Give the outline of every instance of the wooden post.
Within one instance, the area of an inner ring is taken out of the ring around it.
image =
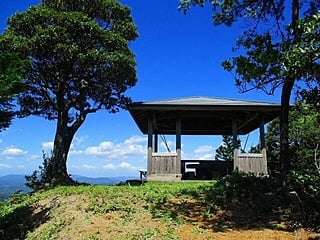
[[[260,146],[263,157],[263,164],[262,162],[263,169],[263,173],[264,175],[268,175],[267,160],[267,155],[265,142],[265,138],[264,123],[264,119],[261,119],[260,124]]]
[[[152,173],[152,156],[153,148],[152,143],[153,127],[153,123],[152,118],[149,118],[148,121],[148,142],[147,159],[147,175],[149,175],[149,177]]]
[[[233,160],[234,160],[233,162],[234,170],[238,167],[239,163],[238,165],[238,144],[237,127],[237,123],[235,119],[233,117],[232,122],[232,126],[233,142],[233,148],[234,146],[233,153]]]
[[[176,172],[177,174],[181,174],[181,121],[180,117],[177,117],[176,120],[176,147],[177,159]]]
[[[158,134],[154,134],[154,152],[157,153],[158,151]]]
[[[260,127],[260,143],[261,147],[260,145],[261,150],[265,148],[266,147],[265,144],[265,138],[264,123],[264,119],[261,119],[259,129]]]
[[[156,152],[157,154],[158,150],[158,127],[155,114],[154,112],[152,115],[152,131],[154,134],[154,152]]]

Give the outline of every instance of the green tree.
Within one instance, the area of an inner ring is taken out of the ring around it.
[[[298,102],[295,106],[295,110],[290,114],[290,118],[292,127],[290,128],[289,135],[291,151],[295,154],[295,158],[292,162],[292,170],[294,171],[313,172],[320,176],[320,159],[319,157],[320,151],[319,147],[320,143],[320,115],[319,111],[315,110],[311,105]]]
[[[216,150],[215,160],[226,161],[233,161],[233,151],[234,149],[233,136],[229,135],[223,135],[222,138],[222,143]],[[241,144],[240,141],[240,139],[238,139],[238,144],[237,148],[239,148]]]
[[[289,169],[288,180],[289,188],[296,190],[304,202],[306,208],[311,216],[315,216],[315,213],[319,214],[320,210],[319,206],[320,202],[320,158],[319,156],[320,152],[319,148],[320,142],[320,114],[318,110],[314,109],[313,105],[297,102],[289,115],[290,128],[289,129],[289,156],[291,160],[291,168]],[[268,164],[271,174],[275,175],[279,173],[279,168],[277,162],[279,161],[280,141],[279,118],[269,124],[266,141],[268,152]]]
[[[235,77],[236,84],[242,92],[249,91],[253,89],[260,89],[269,94],[273,94],[276,89],[280,87],[281,91],[280,142],[280,152],[281,174],[282,184],[286,185],[286,178],[289,166],[288,118],[290,101],[292,91],[295,85],[299,81],[304,81],[305,83],[318,82],[319,76],[319,50],[320,37],[319,33],[320,29],[320,14],[318,10],[320,6],[320,2],[316,0],[293,0],[289,1],[277,0],[248,1],[244,0],[239,1],[235,0],[180,0],[180,9],[186,11],[193,5],[198,5],[203,6],[208,2],[212,3],[213,11],[213,20],[215,25],[225,24],[230,26],[237,21],[242,21],[247,23],[247,27],[237,42],[235,49],[240,51],[240,55],[227,60],[222,63],[224,69],[233,73]]]
[[[20,59],[16,54],[10,53],[5,54],[0,54],[0,131],[5,129],[10,126],[11,121],[15,114],[14,107],[12,101],[17,94],[22,91],[23,87],[22,80],[24,78],[28,65],[28,61]]]
[[[312,105],[301,102],[297,102],[289,115],[290,126],[289,133],[289,155],[292,162],[290,171],[307,171],[312,172],[314,169],[320,176],[320,163],[319,157],[320,151],[319,147],[320,143],[320,114],[318,110],[314,109]],[[271,162],[279,160],[280,144],[280,140],[279,119],[274,119],[268,126],[266,137],[266,142],[268,150],[268,157]],[[279,172],[279,168],[276,167],[278,165],[272,165],[275,166],[273,170],[275,172]]]
[[[280,130],[279,125],[280,127],[280,122],[279,118],[276,118],[268,124],[267,130],[266,133],[266,143],[267,155],[268,167],[268,171],[271,175],[276,176],[280,174],[280,157],[279,159],[280,153]]]
[[[116,0],[44,0],[41,5],[32,7],[27,12],[14,14],[8,21],[9,26],[0,38],[0,51],[16,51],[21,57],[28,58],[32,61],[31,68],[24,81],[26,90],[19,96],[19,103],[21,107],[21,111],[24,116],[33,115],[41,116],[47,119],[56,121],[56,130],[51,160],[46,164],[51,174],[47,179],[50,184],[74,184],[67,172],[66,162],[71,143],[76,132],[84,122],[88,114],[94,113],[102,109],[114,113],[125,107],[130,100],[125,94],[126,90],[136,84],[136,76],[134,55],[129,46],[130,41],[136,40],[137,34],[136,27],[132,20],[129,8],[121,4]]]

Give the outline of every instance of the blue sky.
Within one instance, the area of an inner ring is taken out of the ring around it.
[[[233,76],[223,70],[220,64],[223,60],[234,55],[231,50],[237,38],[244,29],[240,24],[231,28],[222,26],[216,27],[212,24],[210,7],[204,8],[194,7],[185,15],[177,10],[178,0],[151,1],[147,0],[123,0],[122,2],[132,8],[132,16],[138,28],[139,38],[130,45],[136,56],[138,84],[127,92],[134,101],[146,101],[181,97],[200,96],[230,98],[275,102],[280,103],[279,91],[273,96],[269,96],[262,92],[256,91],[240,94],[234,84]],[[89,115],[85,123],[81,126],[74,139],[67,164],[69,173],[93,177],[126,176],[138,176],[137,169],[146,167],[146,137],[139,130],[129,113],[125,111],[115,114],[100,111],[94,114]],[[55,131],[55,122],[38,117],[29,117],[24,119],[15,119],[9,129],[0,133],[0,176],[8,174],[31,174],[42,162],[42,151],[50,152]],[[220,146],[221,136],[202,136],[190,137],[182,136],[182,143],[183,159],[214,159],[215,149]],[[0,4],[0,28],[1,32],[6,26],[6,19],[11,16],[14,12],[26,10],[29,6],[38,4],[39,0],[26,0],[22,1],[2,0]],[[249,137],[248,146],[259,143],[257,134],[252,133]],[[174,138],[166,136],[170,146],[174,150]],[[247,136],[240,137],[244,143]],[[162,146],[159,151],[166,151]]]

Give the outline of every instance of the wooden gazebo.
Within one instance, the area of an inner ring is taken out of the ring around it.
[[[181,135],[233,135],[234,146],[237,146],[238,135],[242,135],[247,134],[258,128],[260,129],[260,139],[261,153],[255,154],[247,154],[239,153],[238,149],[234,149],[234,159],[233,168],[241,171],[250,172],[263,175],[267,175],[267,161],[265,143],[264,125],[280,115],[280,105],[272,103],[217,98],[199,97],[192,97],[188,98],[183,98],[146,102],[136,102],[128,105],[128,109],[141,132],[148,135],[147,166],[147,181],[177,181],[181,180],[183,170],[181,156]],[[176,135],[176,151],[173,153],[158,153],[158,135]]]

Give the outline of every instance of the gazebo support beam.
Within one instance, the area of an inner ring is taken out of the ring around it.
[[[233,117],[232,122],[232,126],[233,142],[233,162],[234,170],[236,169],[238,165],[237,160],[238,162],[238,144],[237,127],[237,123],[235,119]]]
[[[181,174],[181,118],[178,116],[176,119],[176,151],[177,155],[176,170],[176,174]]]
[[[263,163],[262,161],[263,166],[262,169],[264,170],[263,173],[265,175],[269,174],[268,173],[267,166],[267,155],[265,142],[265,138],[264,119],[262,118],[260,122],[259,130],[260,132],[260,146],[263,158]]]
[[[259,126],[260,138],[260,143],[261,147],[260,145],[261,150],[265,148],[266,147],[265,144],[265,138],[264,123],[264,119],[261,119]]]
[[[156,134],[158,133],[154,134],[154,152],[156,152],[157,154],[158,150],[158,134]]]
[[[152,160],[153,146],[152,142],[153,130],[153,122],[152,118],[149,118],[148,121],[148,143],[147,160],[147,174],[150,175],[151,175],[152,169]]]

